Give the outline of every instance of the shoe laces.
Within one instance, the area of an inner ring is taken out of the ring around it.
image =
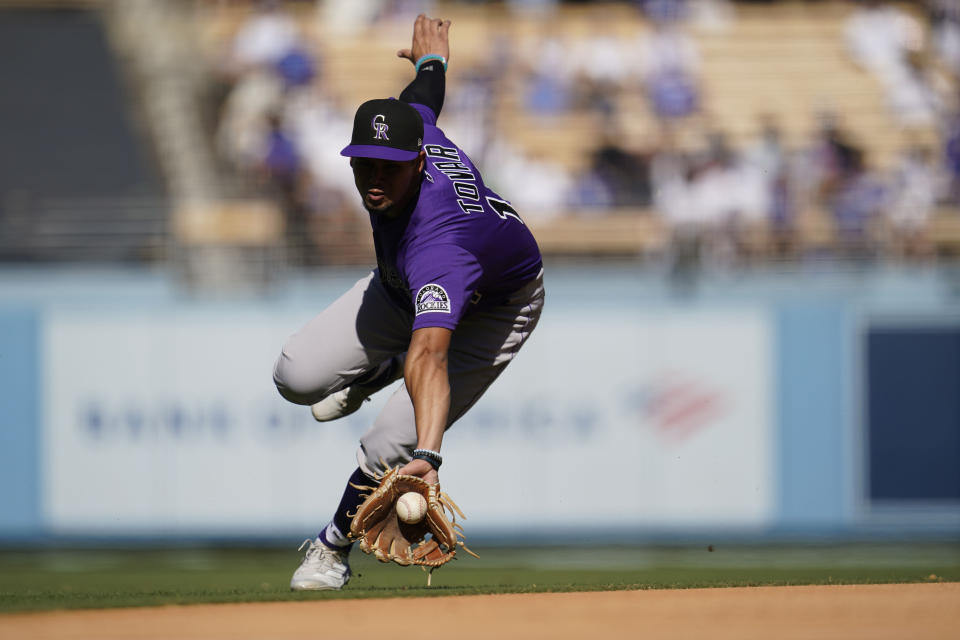
[[[298,549],[298,551],[302,551],[305,546],[308,547],[305,556],[306,560],[324,565],[339,564],[346,565],[346,556],[344,552],[332,549],[314,539],[305,539]]]

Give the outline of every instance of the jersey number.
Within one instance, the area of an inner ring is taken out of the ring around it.
[[[512,217],[522,224],[523,222],[516,211],[509,202],[490,197],[486,197],[486,201],[490,206],[498,215],[502,219],[507,219],[507,217]]]

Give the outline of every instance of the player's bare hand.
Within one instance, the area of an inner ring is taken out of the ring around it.
[[[444,20],[431,18],[421,13],[416,19],[413,32],[412,45],[410,49],[403,49],[397,52],[398,57],[405,58],[414,63],[425,55],[433,54],[443,56],[448,62],[450,57],[449,46],[449,29],[451,24],[450,20]]]
[[[438,472],[425,460],[417,459],[413,459],[399,470],[400,474],[417,476],[423,479],[430,484],[439,484]]]

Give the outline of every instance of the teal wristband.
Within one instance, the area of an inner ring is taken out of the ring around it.
[[[444,71],[448,70],[447,69],[447,63],[446,58],[438,54],[427,54],[418,59],[415,64],[415,72],[419,72],[420,68],[423,64],[432,60],[438,60],[443,63]]]

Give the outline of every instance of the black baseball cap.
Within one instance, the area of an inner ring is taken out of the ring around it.
[[[395,161],[409,161],[415,159],[421,150],[423,138],[423,120],[419,113],[411,106],[405,102],[393,99],[375,99],[363,103],[358,109],[355,116],[351,143],[340,152],[342,156],[351,157],[374,158]]]

